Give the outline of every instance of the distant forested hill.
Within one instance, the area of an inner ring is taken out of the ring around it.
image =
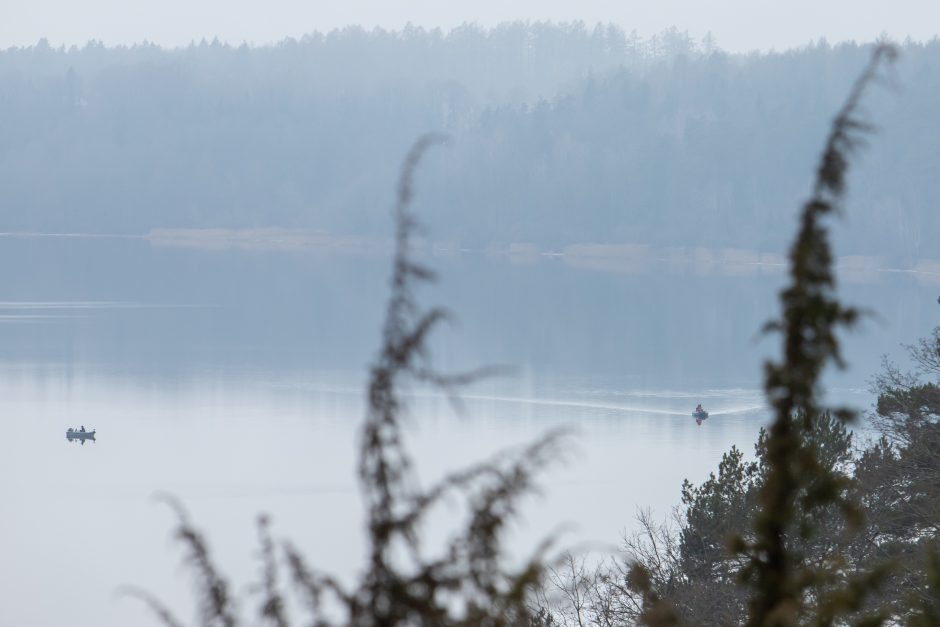
[[[629,242],[668,246],[714,246],[779,251],[792,227],[798,201],[807,195],[819,137],[868,54],[866,46],[817,43],[791,52],[747,56],[723,54],[711,41],[697,42],[674,30],[648,40],[612,27],[586,28],[582,25],[510,24],[487,30],[469,26],[446,33],[416,29],[395,32],[349,29],[258,48],[204,42],[172,51],[155,47],[107,48],[93,42],[80,49],[54,49],[45,44],[0,52],[0,230],[141,233],[160,227],[281,227],[325,230],[338,235],[383,235],[388,232],[391,191],[401,155],[420,133],[443,130],[453,144],[430,157],[419,179],[419,210],[429,219],[434,237],[476,247],[529,241],[547,249],[579,242]],[[896,84],[878,93],[869,112],[880,128],[852,181],[851,209],[838,252],[911,258],[937,256],[940,217],[940,42],[903,44]]]

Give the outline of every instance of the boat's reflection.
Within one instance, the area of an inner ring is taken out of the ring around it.
[[[94,429],[86,431],[85,427],[82,425],[79,429],[69,428],[66,432],[66,437],[68,441],[72,442],[79,441],[83,446],[86,440],[96,441],[95,435],[96,431]]]

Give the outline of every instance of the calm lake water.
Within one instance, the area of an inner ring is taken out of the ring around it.
[[[354,477],[356,445],[368,364],[376,351],[389,271],[386,257],[227,249],[201,250],[154,245],[143,239],[0,237],[0,402],[7,447],[0,460],[1,625],[109,626],[155,624],[138,603],[114,595],[122,583],[146,587],[190,619],[193,607],[170,512],[151,497],[165,491],[182,500],[239,592],[258,578],[255,516],[270,513],[276,537],[293,539],[314,565],[350,579],[363,551],[361,504]],[[569,454],[544,476],[542,495],[528,500],[522,518],[512,531],[514,553],[521,556],[547,534],[563,529],[559,545],[612,552],[643,507],[664,518],[678,502],[681,480],[703,481],[733,444],[749,452],[766,417],[760,392],[760,363],[777,345],[773,338],[759,339],[757,330],[775,311],[781,268],[719,264],[572,264],[570,259],[540,255],[505,256],[468,252],[430,258],[441,281],[420,291],[422,302],[449,306],[460,321],[435,339],[434,358],[443,370],[494,364],[514,366],[514,374],[467,388],[463,415],[454,415],[447,401],[424,390],[410,390],[410,445],[424,481],[508,447],[518,446],[559,425],[575,430]],[[844,341],[851,370],[829,376],[830,398],[865,409],[873,402],[867,385],[884,353],[901,358],[900,344],[913,342],[939,322],[936,276],[876,270],[845,275],[844,298],[878,313]],[[82,446],[64,439],[67,426],[97,428],[97,442]],[[426,530],[429,543],[446,535],[446,513]],[[699,401],[713,414],[701,428],[688,415]]]

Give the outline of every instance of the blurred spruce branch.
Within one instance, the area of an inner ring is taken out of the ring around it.
[[[292,544],[283,544],[283,557],[310,625],[344,625],[368,627],[403,625],[452,625],[529,626],[537,619],[528,606],[533,592],[542,582],[549,541],[544,541],[524,563],[513,569],[502,542],[506,526],[518,513],[520,498],[536,490],[535,475],[561,456],[561,432],[551,432],[521,450],[501,453],[488,461],[448,475],[426,489],[420,487],[402,430],[407,408],[400,389],[410,382],[431,384],[455,399],[459,388],[491,373],[490,369],[454,374],[439,373],[432,365],[427,345],[429,334],[450,315],[442,308],[421,309],[413,292],[417,285],[434,279],[434,272],[412,258],[411,241],[420,224],[411,212],[414,173],[425,152],[443,139],[433,134],[420,139],[407,154],[400,174],[394,211],[396,231],[391,287],[378,359],[371,368],[367,394],[368,407],[361,435],[358,472],[367,515],[368,560],[358,584],[349,590],[333,577],[314,570]],[[163,498],[175,511],[179,521],[176,534],[188,550],[187,563],[195,572],[200,601],[198,623],[203,627],[234,627],[242,622],[224,577],[212,561],[204,536],[194,528],[181,505],[173,498]],[[287,603],[278,581],[279,561],[266,516],[258,520],[262,573],[261,624],[288,627]],[[465,522],[433,557],[427,557],[420,530],[426,518],[442,500],[455,492],[464,496]],[[142,599],[167,627],[183,625],[153,596],[143,591],[127,589],[127,593]]]
[[[814,448],[805,446],[799,431],[813,428],[813,418],[821,413],[819,381],[824,368],[831,363],[844,368],[836,330],[854,326],[859,314],[855,308],[843,306],[837,297],[831,245],[824,219],[841,208],[850,159],[873,127],[861,117],[860,104],[870,84],[877,79],[885,64],[893,62],[897,51],[887,43],[875,47],[869,64],[855,82],[846,101],[834,120],[817,171],[812,197],[803,207],[798,234],[790,252],[790,285],[781,293],[782,319],[768,324],[766,329],[780,331],[784,337],[783,361],[765,365],[765,393],[775,415],[765,443],[769,468],[761,493],[753,543],[733,541],[750,559],[741,576],[753,587],[748,626],[757,627],[795,625],[805,620],[809,610],[804,593],[830,576],[823,566],[808,565],[788,545],[788,536],[797,527],[801,538],[812,535],[812,513],[834,503],[851,519],[860,523],[861,511],[845,495],[843,481],[822,464]],[[840,608],[849,606],[865,592],[866,585],[853,585],[852,590],[843,592],[838,601]],[[840,611],[820,606],[815,613],[819,624],[831,624]],[[833,415],[846,421],[854,416],[849,409],[835,409]]]
[[[859,311],[843,305],[837,297],[833,258],[826,218],[840,210],[846,187],[846,177],[851,158],[874,128],[862,117],[861,104],[868,88],[897,56],[893,46],[881,43],[874,49],[871,60],[855,82],[845,102],[834,119],[820,159],[812,194],[802,209],[799,229],[790,251],[790,284],[781,292],[782,318],[766,324],[765,332],[776,331],[783,334],[783,359],[765,365],[765,392],[775,418],[762,442],[767,467],[759,493],[752,539],[738,535],[731,538],[730,548],[746,560],[740,574],[741,584],[750,588],[748,627],[785,627],[804,624],[825,625],[840,624],[848,615],[861,610],[865,596],[886,575],[883,567],[845,579],[838,563],[820,563],[805,559],[798,546],[813,537],[817,515],[832,515],[833,506],[857,528],[861,523],[861,510],[848,494],[846,479],[823,461],[805,434],[815,428],[824,410],[820,402],[820,376],[829,364],[844,367],[837,336],[839,328],[850,328],[857,322]],[[681,621],[669,602],[658,595],[647,568],[637,563],[630,574],[631,588],[641,596],[644,610],[639,621],[649,625],[676,625]],[[832,410],[832,415],[844,422],[853,419],[853,412],[842,408]],[[876,614],[859,620],[880,624],[881,616]]]

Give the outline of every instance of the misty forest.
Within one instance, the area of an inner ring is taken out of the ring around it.
[[[1,543],[0,624],[270,626],[329,625],[653,626],[940,625],[940,176],[940,42],[808,43],[798,49],[738,54],[674,28],[646,38],[614,26],[523,22],[443,30],[347,28],[257,47],[202,40],[185,47],[38,44],[0,50],[0,261],[0,406],[9,418],[10,451],[0,463]]]
[[[258,49],[203,42],[170,52],[148,45],[109,49],[92,42],[79,49],[53,49],[44,44],[0,53],[3,128],[2,211],[7,229],[70,232],[142,233],[165,227],[294,228],[322,230],[335,235],[387,236],[387,199],[401,157],[417,136],[433,131],[449,134],[453,147],[431,163],[416,206],[436,239],[477,248],[526,241],[551,250],[579,243],[637,243],[667,247],[701,246],[783,252],[793,220],[782,208],[797,206],[811,180],[808,164],[831,117],[868,54],[866,45],[813,43],[797,51],[737,57],[673,31],[645,41],[614,28],[587,30],[582,26],[508,25],[489,31],[466,27],[446,34],[416,29],[399,33],[350,29]],[[852,191],[854,212],[841,253],[896,257],[929,256],[931,242],[918,239],[938,229],[932,203],[938,182],[928,166],[937,156],[938,43],[904,45],[893,88],[876,90],[866,104],[879,126],[890,130],[866,158]]]

